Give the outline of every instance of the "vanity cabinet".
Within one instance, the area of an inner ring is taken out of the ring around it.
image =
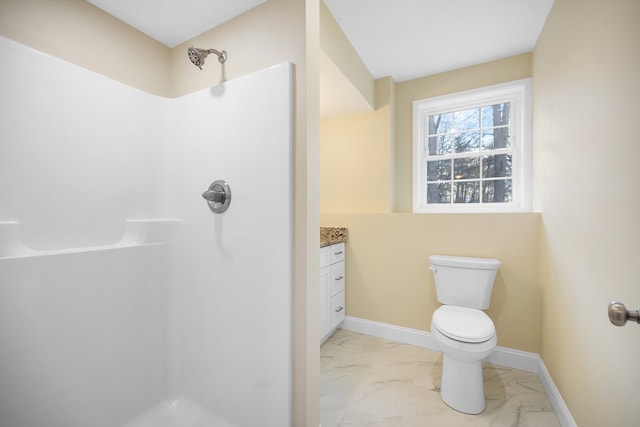
[[[320,330],[321,342],[324,342],[345,318],[345,243],[338,243],[320,248]]]

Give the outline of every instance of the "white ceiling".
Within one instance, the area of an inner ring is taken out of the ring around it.
[[[374,78],[392,76],[394,81],[399,82],[532,51],[554,0],[324,0],[327,6]]]
[[[236,17],[266,1],[267,0],[86,0],[89,2],[133,27],[171,48]]]
[[[464,67],[531,51],[534,47],[554,0],[324,0],[330,10],[374,79],[390,76],[397,82],[403,81]],[[169,47],[174,47],[255,7],[267,0],[86,0]],[[321,114],[322,118],[370,110],[365,101],[327,56],[321,58]]]

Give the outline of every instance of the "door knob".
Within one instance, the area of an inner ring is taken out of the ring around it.
[[[640,310],[627,310],[623,303],[614,301],[610,301],[608,308],[608,312],[609,318],[611,323],[617,326],[624,326],[628,320],[636,322],[640,324]]]

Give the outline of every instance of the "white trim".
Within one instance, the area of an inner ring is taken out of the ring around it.
[[[497,346],[496,347],[486,360],[491,363],[534,373],[538,373],[537,367],[538,369],[539,356],[538,354]]]
[[[347,316],[340,327],[344,329],[376,337],[390,340],[412,345],[423,348],[436,351],[441,351],[436,340],[431,333],[404,327],[364,319]]]
[[[497,346],[486,361],[504,366],[529,372],[537,373],[558,419],[562,427],[578,427],[553,381],[542,360],[538,354]],[[339,328],[376,337],[399,342],[435,351],[441,351],[438,343],[430,332],[423,331],[350,316],[346,316]]]
[[[538,372],[541,382],[554,409],[556,415],[562,427],[577,427],[577,424],[571,414],[554,382],[543,361],[539,356]]]
[[[430,332],[413,329],[384,323],[346,316],[341,328],[360,333],[381,338],[400,342],[435,351],[441,351],[438,343]],[[534,373],[538,373],[538,364],[539,356],[536,354],[497,346],[487,360],[489,362]]]

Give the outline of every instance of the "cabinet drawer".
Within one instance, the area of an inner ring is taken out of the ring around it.
[[[331,265],[330,270],[331,296],[336,295],[336,294],[345,290],[345,264],[344,260],[339,262]]]
[[[331,298],[331,328],[333,329],[343,321],[345,317],[345,292],[341,292]]]
[[[326,267],[330,265],[331,255],[330,246],[327,246],[320,248],[320,268],[322,268]]]
[[[330,260],[331,264],[333,264],[340,261],[343,261],[345,257],[345,244],[343,243],[339,243],[330,246]]]

